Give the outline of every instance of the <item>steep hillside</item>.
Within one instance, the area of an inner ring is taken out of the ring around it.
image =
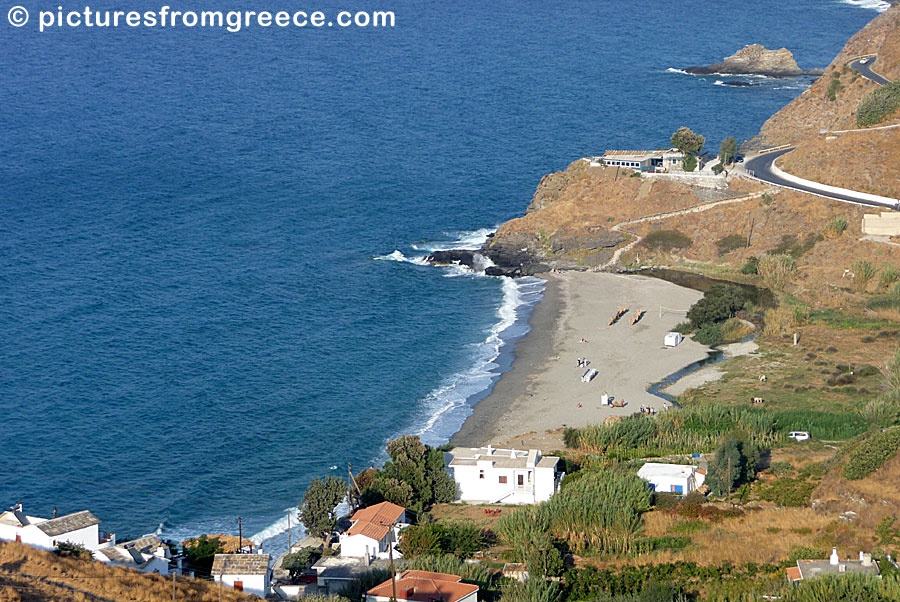
[[[792,151],[779,160],[778,164],[782,169],[817,182],[894,198],[900,198],[900,162],[895,158],[900,157],[900,128],[847,133],[836,136],[813,136],[803,141]]]
[[[754,183],[739,182],[726,192],[697,188],[675,182],[637,177],[634,172],[608,167],[592,167],[580,160],[571,164],[566,170],[547,175],[542,179],[524,216],[504,223],[482,251],[500,265],[523,265],[537,270],[550,268],[577,269],[596,267],[608,261],[614,248],[628,237],[609,230],[617,223],[651,214],[677,210],[715,200],[741,195],[744,191],[758,189]]]
[[[856,128],[855,112],[860,99],[878,86],[845,67],[848,62],[861,55],[874,54],[879,55],[873,69],[890,80],[900,79],[900,5],[896,5],[876,18],[851,38],[827,69],[825,74],[813,83],[811,87],[766,122],[761,129],[761,137],[766,145],[794,144],[825,129],[835,130]],[[835,89],[833,101],[829,97],[829,88]]]
[[[100,562],[62,556],[15,543],[0,542],[0,599],[4,602],[56,602],[61,600],[76,602],[167,602],[172,600],[206,602],[251,602],[259,598],[197,579],[179,578],[174,587],[171,580],[157,575],[142,574],[130,569],[109,566]]]

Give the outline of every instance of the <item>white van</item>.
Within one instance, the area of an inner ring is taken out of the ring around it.
[[[788,434],[788,437],[797,441],[806,441],[810,439],[809,433],[804,431],[793,431]]]

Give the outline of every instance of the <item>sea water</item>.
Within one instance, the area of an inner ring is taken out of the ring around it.
[[[790,48],[803,68],[823,67],[885,3],[771,0],[749,3],[500,2],[396,3],[393,29],[247,29],[234,34],[211,29],[14,29],[3,22],[0,42],[0,347],[0,506],[22,501],[36,515],[91,509],[120,539],[154,531],[176,539],[205,532],[244,532],[274,552],[285,548],[288,509],[297,505],[310,478],[379,464],[386,440],[408,432],[431,444],[445,443],[511,362],[514,341],[527,332],[529,310],[541,298],[542,280],[490,278],[462,268],[432,268],[421,260],[430,250],[480,246],[495,226],[523,212],[541,175],[608,148],[661,148],[682,124],[706,135],[713,152],[724,137],[750,138],[766,118],[803,91],[810,80],[766,80],[753,87],[716,86],[716,77],[686,77],[679,68],[717,61],[748,43]],[[210,0],[196,9],[233,9],[218,0]],[[346,7],[329,0],[314,8],[334,12]],[[33,16],[44,7],[22,0]],[[134,9],[160,8],[136,1]]]

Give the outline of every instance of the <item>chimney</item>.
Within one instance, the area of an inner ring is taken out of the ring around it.
[[[492,455],[493,452],[493,448],[491,444],[488,444],[487,449],[488,455]]]
[[[516,450],[512,449],[510,451],[510,458],[514,459],[516,456]]]
[[[864,559],[864,555],[863,551],[859,551],[858,556],[859,556],[859,560],[861,563]]]
[[[830,565],[835,566],[839,565],[839,557],[835,548],[834,547],[830,556],[829,561]]]

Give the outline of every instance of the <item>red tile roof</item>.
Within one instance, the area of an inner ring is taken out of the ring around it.
[[[803,580],[803,578],[799,567],[790,567],[786,569],[787,576],[788,580],[793,581]]]
[[[405,511],[403,507],[387,502],[383,502],[357,511],[351,518],[353,524],[347,532],[349,536],[360,534],[379,541],[389,533],[391,525],[395,524]]]
[[[409,570],[400,574],[396,584],[397,600],[404,600],[414,602],[455,602],[479,590],[477,585],[461,583],[459,576],[432,572]],[[393,596],[394,586],[391,579],[367,591],[367,596],[389,598]]]

